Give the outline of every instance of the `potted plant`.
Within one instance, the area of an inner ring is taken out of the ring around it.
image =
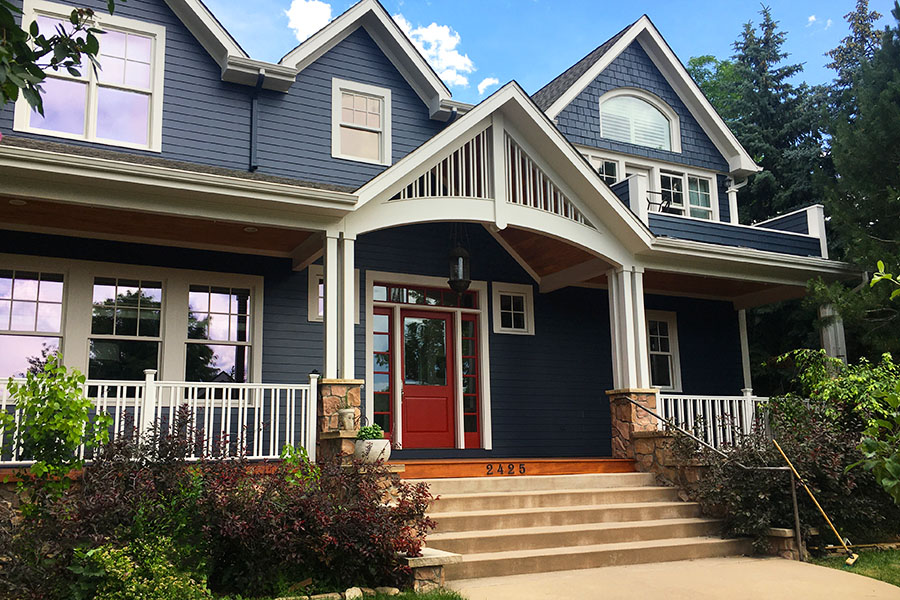
[[[355,458],[367,463],[374,463],[378,461],[386,461],[390,458],[391,448],[389,439],[384,438],[384,433],[379,425],[374,424],[368,426],[362,427],[358,430],[354,454]]]
[[[338,410],[339,430],[350,431],[355,429],[355,408],[349,404],[349,391],[341,398]]]

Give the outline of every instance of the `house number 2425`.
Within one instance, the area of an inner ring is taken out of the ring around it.
[[[495,475],[522,475],[526,474],[526,467],[524,463],[517,463],[519,464],[509,463],[505,464],[501,463],[496,464],[496,469],[494,464],[488,463],[486,466],[486,475],[490,476]]]

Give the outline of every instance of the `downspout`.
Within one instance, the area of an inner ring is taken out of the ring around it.
[[[259,168],[258,151],[258,136],[259,114],[259,94],[265,79],[265,69],[260,69],[256,85],[251,98],[250,117],[250,145],[249,172],[255,172]]]

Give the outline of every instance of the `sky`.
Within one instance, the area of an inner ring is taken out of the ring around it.
[[[594,0],[382,0],[382,4],[419,48],[451,90],[454,99],[475,104],[509,80],[515,80],[531,94],[646,12],[684,64],[693,56],[710,54],[727,59],[745,22],[758,23],[760,4],[754,1],[716,0],[674,0],[637,3]],[[355,3],[350,0],[204,0],[210,9],[253,58],[276,62],[300,42]],[[784,50],[791,54],[787,61],[804,63],[804,71],[796,79],[812,84],[827,83],[833,78],[824,53],[838,44],[849,30],[843,16],[854,8],[856,0],[772,0],[769,4],[787,38]],[[870,0],[870,8],[883,14],[879,27],[890,23],[893,0]]]

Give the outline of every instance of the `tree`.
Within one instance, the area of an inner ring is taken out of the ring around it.
[[[820,166],[822,150],[822,119],[826,96],[824,88],[790,84],[790,79],[802,71],[802,64],[784,64],[788,54],[782,50],[786,37],[768,7],[763,6],[760,12],[761,21],[757,29],[752,22],[747,22],[734,46],[734,73],[730,75],[734,89],[732,128],[739,140],[764,171],[752,177],[750,183],[741,193],[742,216],[752,221],[761,220],[789,210],[820,201],[821,189],[814,176]],[[724,106],[726,113],[732,107]]]
[[[687,69],[690,74],[722,118],[731,126],[738,119],[737,106],[740,99],[738,75],[734,62],[726,59],[721,61],[711,54],[697,57],[691,57],[688,62]]]
[[[7,0],[0,0],[0,106],[17,100],[20,93],[34,109],[43,114],[41,82],[46,78],[46,70],[56,71],[64,69],[74,76],[79,76],[83,58],[87,57],[92,67],[97,68],[96,56],[99,50],[99,35],[104,32],[92,26],[94,11],[87,8],[76,8],[72,10],[68,23],[59,24],[53,32],[41,32],[37,21],[19,27],[14,16],[23,12]],[[113,14],[116,0],[107,0],[109,13]]]
[[[854,82],[861,69],[862,65],[871,60],[881,44],[882,31],[877,30],[873,25],[883,16],[876,11],[869,11],[868,0],[857,0],[855,10],[843,16],[850,28],[850,34],[842,39],[838,46],[825,54],[833,61],[825,65],[837,72],[832,88],[832,104],[837,112],[855,114],[855,98],[853,94]]]

